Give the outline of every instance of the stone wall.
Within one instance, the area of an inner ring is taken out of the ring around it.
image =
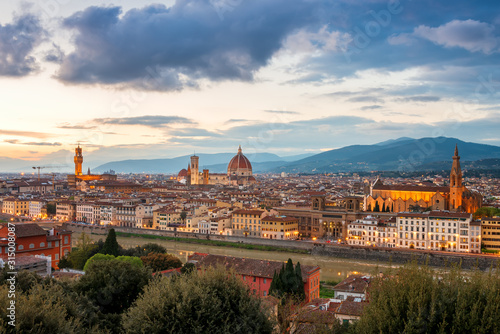
[[[500,258],[496,256],[463,254],[439,252],[431,252],[414,250],[388,249],[339,245],[316,245],[310,253],[314,255],[361,260],[388,262],[399,264],[403,264],[412,261],[416,261],[420,264],[426,264],[436,267],[448,267],[451,265],[459,265],[463,269],[473,269],[477,267],[481,270],[487,270],[500,264]]]
[[[285,240],[281,240],[246,237],[206,234],[166,231],[146,229],[140,229],[128,227],[123,227],[113,226],[116,232],[140,234],[182,238],[191,239],[201,239],[239,243],[270,246],[280,247],[294,249],[305,249],[310,250],[314,247],[312,243],[301,242]],[[84,232],[90,234],[106,235],[110,227],[77,224],[71,223],[64,223],[63,227],[74,232]]]
[[[310,242],[281,240],[274,240],[258,238],[230,236],[167,231],[121,227],[114,227],[115,231],[119,232],[193,239],[202,239],[259,245],[273,246],[294,249],[303,249],[310,250],[312,255],[327,256],[331,257],[383,262],[399,264],[403,264],[408,262],[414,260],[421,264],[427,263],[431,266],[440,267],[446,267],[452,264],[460,265],[464,269],[472,269],[477,267],[482,270],[487,270],[500,264],[500,257],[491,255],[476,255],[439,252],[434,252],[415,250],[408,250],[384,248],[377,248],[329,244],[314,244]],[[107,235],[109,228],[107,227],[69,223],[64,223],[64,228],[76,232],[83,232],[92,234]]]

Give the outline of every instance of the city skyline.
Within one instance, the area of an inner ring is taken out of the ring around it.
[[[472,3],[466,1],[438,3],[427,1],[364,1],[354,4],[344,1],[273,1],[122,1],[118,7],[104,1],[79,2],[64,0],[46,6],[36,3],[1,3],[0,9],[0,88],[3,92],[0,134],[0,156],[30,160],[71,156],[76,143],[84,145],[90,159],[155,158],[159,155],[173,157],[198,152],[233,152],[240,144],[251,152],[271,152],[281,156],[319,152],[354,144],[369,144],[406,136],[415,138],[445,136],[484,144],[499,145],[500,108],[497,104],[500,86],[499,78],[500,24],[499,5],[492,1]]]

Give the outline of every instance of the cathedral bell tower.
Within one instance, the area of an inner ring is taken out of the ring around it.
[[[81,149],[79,145],[78,146],[75,150],[74,162],[75,164],[75,175],[82,175],[82,165],[83,161],[82,148]]]
[[[456,211],[458,209],[462,206],[462,197],[464,189],[462,182],[462,174],[460,164],[460,157],[458,154],[458,148],[456,144],[452,167],[450,175],[450,210]]]

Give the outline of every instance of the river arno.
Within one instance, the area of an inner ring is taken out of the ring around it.
[[[135,247],[141,245],[151,242],[159,244],[165,247],[169,253],[173,254],[180,258],[183,262],[187,261],[188,256],[196,252],[239,257],[251,258],[264,260],[285,261],[291,258],[295,264],[298,260],[301,264],[310,265],[318,265],[321,269],[321,280],[328,281],[338,281],[353,273],[370,274],[375,274],[381,271],[384,272],[390,267],[390,263],[382,263],[344,259],[330,257],[284,252],[275,252],[243,249],[228,247],[221,247],[186,243],[155,239],[150,239],[134,237],[117,237],[118,243],[125,248]],[[105,239],[104,235],[89,235],[94,240]],[[73,235],[73,247],[81,234],[75,232]]]

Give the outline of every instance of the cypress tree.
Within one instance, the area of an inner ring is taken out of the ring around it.
[[[102,249],[101,249],[100,253],[105,254],[109,254],[114,256],[118,256],[119,254],[119,245],[116,239],[116,235],[115,231],[112,227],[108,233],[108,234]]]
[[[297,284],[295,288],[296,295],[298,299],[303,300],[305,299],[305,293],[302,275],[300,263],[298,261],[295,267],[295,275]]]

